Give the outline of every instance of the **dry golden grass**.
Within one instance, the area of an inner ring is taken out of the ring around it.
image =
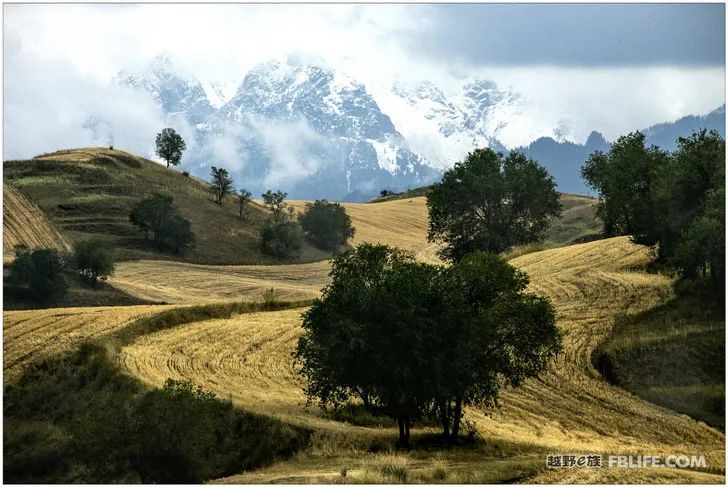
[[[7,184],[3,184],[3,259],[5,263],[14,260],[14,248],[18,245],[23,245],[29,248],[54,248],[60,250],[68,250],[69,246],[60,234],[47,219],[40,209],[17,190]]]
[[[473,422],[483,437],[533,445],[559,452],[580,452],[706,455],[709,467],[724,467],[725,437],[720,432],[690,418],[651,404],[604,381],[593,368],[590,361],[591,350],[609,333],[615,313],[640,311],[665,299],[671,294],[671,283],[667,278],[632,270],[648,261],[647,251],[622,237],[530,254],[514,259],[513,264],[529,273],[532,290],[553,300],[564,337],[564,352],[538,380],[530,380],[518,389],[504,392],[501,410],[486,412],[473,407],[467,410],[466,419]],[[394,431],[356,427],[323,419],[315,408],[305,409],[301,382],[292,367],[290,354],[300,333],[300,309],[279,312],[242,315],[231,319],[200,322],[146,336],[122,350],[121,361],[126,369],[149,384],[160,386],[167,377],[189,379],[246,408],[317,428],[320,435],[394,436]],[[683,471],[660,472],[658,477],[652,469],[621,470],[613,469],[576,469],[566,472],[546,472],[531,479],[536,482],[722,482],[723,476]],[[243,475],[233,479],[243,483],[252,479]]]
[[[33,362],[48,356],[67,352],[86,340],[100,337],[124,326],[139,318],[159,312],[168,308],[164,306],[129,306],[123,307],[56,308],[52,309],[15,311],[3,312],[3,371],[5,384],[16,380],[22,373],[25,367]]]
[[[279,299],[292,300],[306,299],[318,296],[321,288],[329,282],[328,275],[331,266],[327,260],[308,264],[219,266],[201,265],[170,261],[145,260],[118,263],[115,274],[109,281],[113,286],[139,298],[165,303],[193,303],[224,302],[234,300],[258,301],[264,289],[275,288]],[[356,234],[351,243],[355,245],[365,242],[390,244],[412,251],[422,260],[437,261],[436,247],[427,242],[427,211],[423,197],[373,204],[344,204],[352,219]],[[304,202],[295,201],[291,204],[299,211],[303,210]]]

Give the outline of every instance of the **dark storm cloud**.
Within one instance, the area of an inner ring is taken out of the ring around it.
[[[407,43],[411,49],[425,56],[432,56],[470,63],[507,66],[540,64],[593,67],[600,66],[670,65],[675,66],[723,66],[725,59],[725,17],[723,4],[509,4],[459,5],[450,4],[421,6],[430,28],[410,35]]]

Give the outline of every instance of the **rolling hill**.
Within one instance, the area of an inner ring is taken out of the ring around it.
[[[221,207],[216,205],[206,182],[123,151],[100,148],[90,148],[60,151],[35,157],[29,160],[4,161],[4,183],[32,199],[68,241],[72,242],[94,237],[110,241],[115,247],[117,260],[160,259],[209,264],[276,263],[275,259],[264,256],[259,250],[258,229],[267,216],[267,210],[256,204],[252,204],[248,222],[239,222],[235,201],[229,196]],[[154,192],[165,192],[173,196],[175,204],[185,218],[189,219],[196,237],[196,246],[182,255],[178,255],[156,252],[145,243],[140,233],[129,222],[128,217],[133,204]],[[305,244],[301,261],[314,261],[324,259],[329,255]],[[6,220],[12,217],[6,208]]]

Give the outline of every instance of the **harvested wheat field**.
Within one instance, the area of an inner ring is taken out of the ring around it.
[[[320,289],[329,282],[328,275],[331,266],[327,260],[306,264],[276,265],[201,265],[170,261],[143,260],[118,263],[115,274],[109,281],[113,286],[139,298],[157,302],[174,303],[199,303],[260,300],[262,292],[270,288],[275,290],[279,299],[290,300],[310,299],[319,295]],[[351,243],[355,245],[365,242],[395,245],[413,252],[422,260],[437,261],[436,246],[427,242],[427,208],[423,197],[372,204],[344,204],[357,232]],[[293,206],[303,211],[304,202],[294,202]]]
[[[19,245],[23,245],[29,248],[54,248],[60,250],[68,250],[69,246],[60,234],[51,224],[39,208],[16,189],[9,185],[3,183],[3,262],[13,261],[14,257],[14,248]]]
[[[28,365],[42,358],[67,352],[87,340],[97,338],[127,325],[139,318],[156,313],[169,308],[162,306],[128,306],[124,307],[57,308],[38,310],[8,311],[3,313],[3,368],[5,384],[17,379]]]
[[[553,300],[564,337],[564,352],[540,379],[528,381],[520,389],[504,393],[500,410],[487,413],[471,407],[464,418],[472,422],[484,438],[497,439],[561,451],[614,454],[623,453],[705,455],[710,467],[724,468],[724,435],[700,422],[649,403],[607,383],[594,369],[590,360],[591,351],[609,333],[615,313],[640,311],[671,296],[671,281],[665,277],[644,273],[635,268],[646,263],[649,257],[645,248],[631,244],[627,236],[524,255],[512,263],[530,274],[532,290]],[[301,384],[292,367],[290,354],[300,333],[300,309],[238,316],[231,319],[199,322],[145,336],[122,350],[120,360],[126,369],[147,383],[158,386],[168,377],[191,380],[246,408],[334,432],[381,435],[376,429],[357,428],[323,419],[316,408],[305,408]],[[662,472],[657,477],[651,469],[605,469],[574,469],[567,473],[548,471],[530,480],[537,482],[723,482],[723,476],[687,471]],[[333,471],[331,465],[311,469],[310,480]],[[227,480],[245,482],[253,478],[242,475]]]

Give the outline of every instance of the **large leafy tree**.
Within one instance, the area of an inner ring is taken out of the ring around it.
[[[468,254],[480,250],[499,253],[514,245],[529,243],[542,239],[551,219],[560,215],[561,208],[553,179],[541,165],[517,152],[512,152],[505,156],[486,147],[469,153],[464,162],[458,163],[444,174],[441,182],[432,186],[427,196],[429,219],[428,240],[445,243],[440,254],[449,260],[458,261]]]
[[[54,249],[43,248],[34,250],[19,247],[16,251],[16,258],[9,268],[9,283],[21,286],[27,286],[31,297],[40,302],[46,302],[59,299],[66,295],[68,288],[66,281],[63,276],[63,272],[66,266],[64,256]]]
[[[108,243],[97,239],[91,239],[78,242],[74,245],[73,261],[76,269],[82,277],[88,280],[91,284],[96,285],[99,279],[103,281],[113,274],[115,269],[111,247]]]
[[[645,148],[645,135],[637,132],[619,138],[606,154],[598,152],[591,155],[582,168],[582,175],[588,184],[600,192],[600,201],[597,214],[603,222],[605,235],[629,234],[635,242],[655,247],[658,262],[676,267],[687,277],[709,276],[712,287],[720,293],[724,293],[725,265],[724,211],[725,189],[725,141],[716,131],[701,130],[686,138],[679,138],[677,151],[669,154],[656,147]]]
[[[233,186],[233,181],[228,172],[225,168],[219,168],[215,166],[211,166],[212,190],[215,197],[215,200],[218,205],[222,205],[223,198],[230,192]]]
[[[423,414],[440,413],[444,435],[457,439],[463,407],[468,404],[494,404],[501,386],[505,384],[517,385],[524,379],[538,374],[559,349],[560,339],[551,305],[545,300],[522,292],[528,279],[495,255],[478,253],[451,267],[442,267],[416,262],[411,254],[383,245],[364,244],[335,258],[332,269],[332,282],[304,315],[303,324],[305,332],[299,341],[295,357],[307,382],[307,396],[325,408],[338,406],[352,397],[359,397],[366,407],[383,412],[398,421],[400,445],[408,445],[412,423]]]
[[[651,190],[657,173],[668,161],[668,154],[657,147],[645,147],[645,134],[639,131],[620,137],[612,144],[608,153],[596,152],[590,155],[582,168],[582,175],[587,184],[599,192],[600,198],[597,208],[597,216],[603,221],[603,232],[605,236],[612,236],[628,234],[632,235],[636,243],[654,245],[658,239],[655,202]]]
[[[180,164],[182,154],[186,148],[186,145],[180,134],[179,134],[172,128],[166,128],[156,135],[156,154],[167,162],[167,166]]]
[[[298,218],[304,233],[311,242],[318,247],[325,250],[335,250],[346,244],[347,240],[354,236],[355,230],[351,223],[351,219],[342,205],[335,202],[329,202],[325,200],[317,200],[313,203],[306,203],[304,212]]]
[[[129,218],[130,222],[145,232],[145,239],[151,239],[158,248],[167,248],[172,250],[176,253],[191,245],[194,240],[194,235],[189,221],[180,215],[177,209],[173,204],[173,200],[171,196],[159,193],[155,193],[136,204],[131,211]]]

